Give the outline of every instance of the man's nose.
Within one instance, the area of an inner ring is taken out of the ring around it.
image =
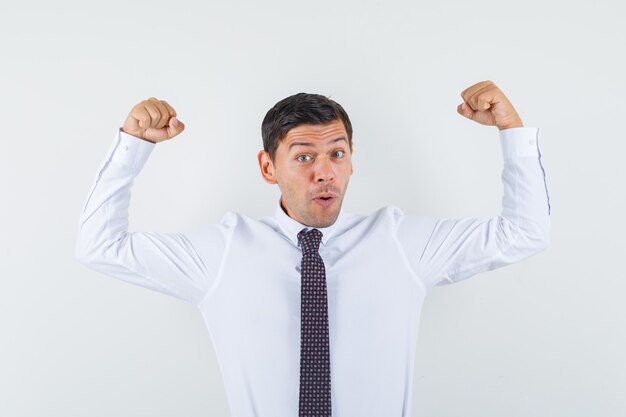
[[[318,182],[330,181],[334,179],[334,174],[332,165],[328,158],[318,158],[315,163],[315,181]]]

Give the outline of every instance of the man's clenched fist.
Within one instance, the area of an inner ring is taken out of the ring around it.
[[[462,115],[483,125],[496,125],[499,130],[516,127],[523,127],[521,119],[511,103],[498,87],[491,81],[487,80],[475,84],[464,90],[461,94],[464,102],[457,106],[457,112]]]
[[[126,133],[151,142],[157,143],[174,137],[183,131],[186,126],[176,118],[176,111],[166,101],[160,100],[154,97],[151,97],[147,100],[142,101],[133,107],[126,120],[122,129]]]

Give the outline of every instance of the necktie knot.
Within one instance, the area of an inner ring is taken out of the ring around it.
[[[307,232],[304,229],[298,233],[298,240],[304,254],[318,253],[320,244],[322,237],[322,232],[317,229],[312,229]]]

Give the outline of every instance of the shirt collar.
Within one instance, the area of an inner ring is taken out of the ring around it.
[[[288,216],[282,208],[280,203],[280,199],[279,197],[276,209],[276,220],[285,235],[297,246],[299,246],[297,234],[303,229],[309,230],[313,228],[302,224]],[[328,240],[338,229],[338,228],[344,217],[341,208],[339,214],[334,224],[324,228],[316,228],[322,232],[322,237],[321,241],[324,246]]]

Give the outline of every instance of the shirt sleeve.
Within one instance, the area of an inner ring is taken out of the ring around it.
[[[156,144],[127,134],[119,129],[106,157],[101,164],[93,184],[81,211],[75,249],[76,259],[82,264],[101,273],[196,304],[200,303],[216,279],[230,233],[231,227],[224,222],[187,230],[179,233],[167,233],[128,231],[128,211],[133,180],[138,175],[154,148]]]
[[[503,193],[501,214],[495,217],[454,219],[404,215],[399,209],[394,213],[398,240],[413,271],[428,289],[435,285],[451,284],[470,277],[480,272],[491,270],[522,260],[545,249],[549,241],[550,217],[550,203],[539,144],[539,129],[532,127],[509,128],[499,131],[504,166],[502,171]]]

